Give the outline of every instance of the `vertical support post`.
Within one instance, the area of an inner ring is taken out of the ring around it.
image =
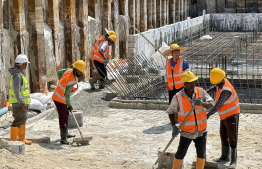
[[[152,0],[152,22],[153,28],[156,28],[157,26],[157,9],[156,4],[157,6],[156,0]]]
[[[84,80],[86,80],[90,78],[90,63],[91,55],[88,54],[90,51],[88,44],[89,39],[88,20],[88,0],[79,0],[79,7],[81,7],[77,10],[79,10],[78,17],[78,21],[77,23],[80,28],[79,32],[80,34],[81,39],[79,47],[80,49],[80,59],[86,62],[86,68]]]
[[[166,25],[166,17],[167,19],[166,12],[166,0],[161,0],[161,15],[162,17],[161,18],[162,26]]]
[[[140,24],[140,16],[141,18],[140,13],[140,0],[136,0],[136,8],[135,12],[136,16],[136,25],[137,29],[141,31]]]
[[[148,29],[153,29],[152,21],[153,17],[152,12],[153,14],[153,0],[148,0],[147,5],[147,13],[148,17],[147,26]]]
[[[141,20],[141,31],[147,31],[147,19],[148,15],[147,10],[147,0],[140,0],[140,6]]]
[[[175,11],[176,7],[176,0],[170,0],[169,3],[169,7],[170,11],[169,16],[170,14],[170,21],[171,23],[175,23],[176,21],[175,16],[176,18],[176,9]]]
[[[156,11],[157,15],[156,20],[157,24],[156,22],[156,27],[161,27],[162,25],[162,11],[161,7],[162,3],[162,0],[157,0],[156,3]]]
[[[129,6],[128,4],[129,8],[129,13],[130,23],[132,26],[135,25],[136,21],[135,14],[135,0],[129,0]],[[130,30],[130,34],[134,34],[135,33],[135,29],[132,27]]]
[[[62,51],[60,47],[59,38],[60,31],[59,26],[59,3],[58,1],[48,0],[48,15],[49,13],[47,20],[48,26],[49,24],[52,29],[54,45],[54,47],[56,62],[56,69],[57,71],[61,69],[63,64],[62,57]]]
[[[66,65],[67,67],[71,67],[71,66],[77,59],[76,40],[76,33],[75,35],[76,28],[76,24],[75,5],[75,0],[65,0],[64,3],[64,20],[65,38],[65,58]]]
[[[119,18],[118,20],[119,16],[119,4],[118,0],[113,0],[114,6],[114,13],[113,15],[114,19],[113,17],[114,23],[114,30],[116,34],[117,38],[118,37],[113,47],[114,51],[112,52],[113,54],[113,58],[119,59],[120,58],[119,55]]]

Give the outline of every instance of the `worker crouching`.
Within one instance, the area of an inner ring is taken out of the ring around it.
[[[74,85],[77,84],[76,76],[77,77],[83,76],[84,71],[85,73],[86,66],[85,62],[81,60],[77,60],[73,65],[73,69],[69,68],[59,70],[58,73],[58,77],[59,81],[52,98],[56,106],[59,117],[60,133],[61,139],[60,143],[63,144],[69,144],[69,143],[66,138],[74,137],[74,135],[72,135],[68,134],[68,128],[67,130],[68,125],[68,121],[69,111],[72,112],[73,108],[71,104],[70,97],[78,88],[74,88]]]
[[[206,142],[207,134],[206,129],[207,125],[206,110],[212,107],[213,99],[207,94],[203,88],[195,86],[195,82],[198,78],[190,71],[185,71],[181,76],[181,80],[184,84],[184,88],[175,95],[172,100],[170,105],[167,110],[169,117],[171,123],[173,127],[172,137],[176,137],[179,133],[178,128],[174,123],[178,120],[180,125],[184,121],[189,112],[190,114],[188,118],[185,122],[183,126],[181,126],[181,131],[179,145],[173,163],[173,169],[179,169],[185,156],[189,146],[193,140],[195,144],[197,156],[196,169],[202,169],[204,168],[206,152]]]

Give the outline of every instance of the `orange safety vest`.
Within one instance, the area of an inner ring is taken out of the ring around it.
[[[97,51],[99,49],[99,45],[105,41],[106,40],[104,35],[102,35],[102,37],[101,35],[97,41],[96,41],[92,51],[93,55],[94,54],[96,50]]]
[[[105,55],[103,56],[108,56],[109,52],[109,46],[107,41],[105,41],[101,44],[100,45],[97,50],[94,51],[94,56],[93,54],[92,61],[94,61],[95,60],[99,62],[104,63],[104,59],[106,59],[102,56],[101,55],[99,52],[100,50],[100,46],[101,48],[102,44],[106,43],[107,44],[106,51],[105,52],[101,52]]]
[[[176,89],[178,89],[184,86],[184,85],[181,80],[181,75],[184,71],[183,70],[183,63],[184,61],[180,56],[179,59],[178,59],[176,64],[173,70],[173,71],[172,73],[171,64],[171,59],[173,58],[169,59],[168,59],[166,68],[167,76],[168,88],[171,90],[173,90],[174,85]]]
[[[66,104],[65,91],[67,86],[73,85],[78,83],[77,82],[74,75],[73,74],[73,70],[71,69],[67,70],[66,70],[62,76],[62,77],[58,83],[58,84],[52,97],[53,100],[61,103]],[[76,90],[74,88],[73,88],[71,92],[71,96]]]
[[[200,106],[195,106],[195,110],[194,110],[196,115],[196,119],[194,113],[191,113],[186,121],[186,123],[182,126],[181,130],[190,133],[194,133],[196,130],[196,122],[197,120],[197,127],[198,131],[202,131],[207,127],[206,110],[204,107]],[[187,96],[182,95],[182,91],[184,90],[182,90],[176,94],[176,96],[178,103],[179,106],[178,117],[179,124],[181,125],[181,124],[187,115],[190,111],[192,107],[192,106]],[[196,98],[200,98],[203,102],[204,100],[204,92],[203,88],[197,87],[195,87],[195,94]]]
[[[239,114],[240,113],[239,100],[236,92],[234,88],[229,81],[225,78],[225,82],[222,89],[217,88],[215,103],[217,103],[217,102],[219,98],[221,93],[225,90],[230,91],[232,93],[231,95],[223,105],[219,108],[217,112],[219,113],[221,120],[225,120],[224,119],[235,114]]]

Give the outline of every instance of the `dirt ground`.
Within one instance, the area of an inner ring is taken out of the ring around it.
[[[48,168],[53,169],[60,168],[99,169],[103,168],[114,169],[144,169],[151,168],[157,158],[157,153],[159,148],[164,148],[170,139],[171,135],[171,129],[168,118],[165,111],[114,109],[108,108],[84,117],[84,125],[81,129],[85,137],[92,136],[94,140],[91,140],[89,145],[83,146],[75,146],[61,145],[57,118],[50,118],[50,115],[27,125],[27,138],[33,138],[50,137],[52,143],[48,144],[38,144],[26,145],[25,155],[16,155],[11,153],[4,149],[0,149],[1,158],[0,159],[0,168],[15,168]],[[241,114],[240,119],[238,151],[238,169],[260,169],[262,164],[262,126],[261,128],[262,115],[258,114]],[[207,161],[211,161],[220,155],[219,118],[217,113],[209,119],[208,124]],[[184,161],[184,168],[188,169],[192,167],[192,163],[196,158],[195,148],[192,142],[190,146]],[[177,137],[166,152],[175,152],[177,148],[179,139]],[[8,137],[9,128],[0,132],[0,137]],[[77,129],[72,129],[69,133],[80,136]],[[224,164],[219,164],[219,168],[227,168],[228,163]]]

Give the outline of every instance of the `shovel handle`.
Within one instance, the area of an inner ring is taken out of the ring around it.
[[[83,140],[84,138],[80,129],[77,121],[75,117],[74,113],[69,111],[72,115],[74,119],[80,134],[82,138]]]
[[[161,157],[165,152],[168,148],[174,139],[176,137],[172,137],[161,154],[159,156],[155,162],[152,168],[153,169],[154,169],[154,166],[158,163],[159,157]],[[180,125],[178,131],[180,131],[183,126],[186,122],[186,121],[191,113],[192,113],[195,107],[196,106],[193,106],[190,111],[187,115],[183,121]]]

